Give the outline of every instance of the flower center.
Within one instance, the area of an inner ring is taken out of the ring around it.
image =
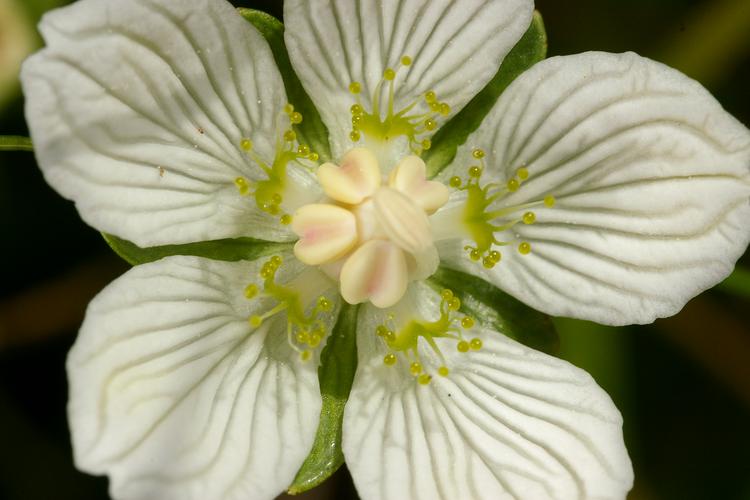
[[[319,167],[316,173],[321,186],[327,197],[323,202],[302,206],[293,216],[292,229],[300,238],[294,248],[295,255],[301,262],[313,266],[318,266],[332,278],[339,281],[342,298],[352,304],[370,302],[377,307],[386,308],[398,302],[405,293],[410,281],[426,278],[434,273],[439,261],[433,240],[430,216],[448,201],[448,190],[442,183],[426,180],[426,166],[418,156],[407,156],[399,162],[388,178],[384,179],[375,155],[367,148],[354,148],[346,154],[339,165],[327,163]]]

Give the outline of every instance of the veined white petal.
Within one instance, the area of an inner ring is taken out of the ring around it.
[[[344,415],[343,452],[358,491],[364,500],[513,499],[624,499],[634,477],[621,432],[622,418],[607,395],[588,374],[564,361],[531,350],[489,329],[470,333],[483,341],[483,349],[465,354],[456,353],[455,342],[437,341],[451,368],[448,377],[434,376],[429,385],[419,385],[401,361],[392,368],[383,364],[383,343],[375,334],[375,327],[385,316],[369,306],[358,327],[359,366]],[[420,346],[424,364],[435,370],[427,345]],[[427,301],[437,307],[435,299]]]
[[[272,499],[289,485],[312,445],[321,405],[315,361],[302,362],[288,344],[285,318],[268,319],[256,331],[248,325],[248,316],[265,311],[264,299],[247,300],[243,292],[246,285],[257,280],[262,261],[230,263],[190,257],[170,257],[154,263],[137,266],[109,286],[93,300],[67,363],[70,386],[69,417],[77,466],[87,472],[110,475],[112,496],[117,499]],[[287,262],[280,271],[293,276],[302,265]]]
[[[503,59],[530,25],[534,2],[526,0],[287,0],[284,5],[285,37],[292,64],[329,129],[334,156],[338,157],[351,147],[349,136],[351,125],[349,107],[354,103],[348,89],[352,82],[362,83],[363,104],[371,106],[370,99],[386,68],[397,68],[402,55],[413,58],[412,66],[403,70],[405,77],[399,75],[395,95],[396,108],[400,110],[429,90],[435,91],[441,101],[447,102],[454,113],[461,109],[496,73]]]
[[[24,63],[22,79],[26,100],[26,113],[38,160],[48,182],[65,197],[74,200],[83,219],[96,228],[146,246],[245,236],[279,240],[292,237],[275,219],[260,212],[251,197],[241,197],[234,183],[236,178],[263,179],[262,172],[240,145],[244,138],[252,139],[254,152],[267,162],[273,161],[281,111],[286,101],[284,86],[270,50],[263,37],[224,0],[84,0],[47,14],[39,26],[48,46]]]
[[[728,114],[703,87],[673,69],[633,54],[590,53],[546,60],[519,77],[506,91],[476,133],[472,135],[444,175],[463,175],[471,160],[470,148],[481,147],[487,151],[486,182],[509,180],[519,167],[527,167],[529,176],[518,191],[497,202],[497,208],[541,200],[548,194],[557,198],[555,207],[537,206],[535,225],[520,224],[497,238],[531,242],[530,255],[504,250],[503,261],[490,271],[467,260],[460,242],[442,246],[441,256],[449,265],[484,277],[534,307],[554,315],[583,318],[609,324],[645,323],[676,313],[691,298],[726,277],[750,240],[750,132]]]

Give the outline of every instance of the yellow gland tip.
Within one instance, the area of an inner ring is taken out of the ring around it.
[[[285,131],[283,135],[284,140],[288,142],[292,142],[296,140],[296,134],[292,129]]]
[[[349,86],[349,90],[352,94],[356,95],[361,93],[362,87],[361,89],[361,84],[358,82],[352,82]]]
[[[483,345],[482,340],[478,338],[475,338],[470,341],[470,345],[469,343],[471,349],[476,351],[481,350],[481,349]]]
[[[357,142],[360,140],[361,136],[360,132],[356,130],[353,130],[350,134],[350,138],[353,142]]]
[[[469,329],[473,327],[475,323],[473,318],[469,317],[470,316],[465,316],[461,321],[461,326],[465,329]]]
[[[309,156],[310,154],[310,150],[309,146],[302,144],[298,146],[297,151],[299,155],[304,156]]]
[[[300,359],[304,362],[305,362],[311,359],[312,354],[311,351],[307,350],[305,350],[300,353]]]
[[[303,115],[299,112],[295,112],[290,115],[290,120],[292,124],[298,124],[302,123],[303,119]]]
[[[556,200],[554,196],[550,195],[549,195],[544,198],[544,202],[545,206],[550,207],[550,208],[555,206]]]
[[[463,340],[457,343],[457,350],[462,353],[465,353],[469,351],[470,347],[470,346],[469,342]]]
[[[437,96],[435,92],[433,91],[428,91],[425,95],[425,100],[428,104],[432,104],[436,102],[437,100]]]
[[[291,103],[287,103],[284,107],[284,113],[288,115],[291,115],[294,111],[295,108],[294,107]]]
[[[476,159],[483,159],[485,156],[485,152],[481,149],[475,149],[474,151],[473,149],[472,156]]]
[[[421,363],[417,362],[413,362],[410,366],[410,373],[415,376],[419,375],[422,371],[422,367]]]
[[[438,374],[443,377],[447,377],[448,376],[450,372],[449,368],[445,366],[442,366],[438,368]]]
[[[454,296],[453,292],[449,289],[445,289],[441,291],[441,298],[446,301],[450,301]]]
[[[510,192],[514,192],[519,190],[520,186],[520,182],[516,179],[515,178],[510,180],[507,183],[507,187]]]
[[[523,216],[523,222],[528,225],[533,224],[536,222],[536,215],[532,212],[526,212]]]
[[[472,178],[477,179],[481,177],[482,173],[482,168],[479,166],[473,166],[468,169],[468,175]]]
[[[351,106],[350,110],[352,115],[357,116],[363,115],[364,113],[364,108],[359,104],[355,104]]]
[[[251,139],[247,138],[243,138],[240,142],[240,145],[241,149],[247,152],[251,151],[253,147],[253,143]]]
[[[531,249],[531,244],[527,242],[522,242],[518,247],[518,249],[519,253],[523,255],[527,255],[531,252],[532,248]]]
[[[462,184],[462,182],[461,178],[457,176],[452,176],[449,181],[449,185],[454,188],[460,188]]]
[[[528,179],[529,175],[528,169],[524,167],[522,167],[517,170],[516,174],[519,179],[524,180]]]
[[[427,119],[424,123],[425,129],[429,131],[435,130],[437,126],[437,122],[435,120],[431,119]]]
[[[259,291],[258,286],[254,284],[250,284],[244,289],[244,294],[247,299],[252,299],[257,296],[257,295]]]
[[[446,116],[450,114],[451,110],[450,105],[446,103],[441,103],[439,109],[440,114],[444,116]]]
[[[384,364],[388,366],[392,366],[396,364],[397,359],[395,355],[396,354],[390,353],[385,356],[383,360]]]
[[[423,151],[426,151],[432,148],[432,144],[431,140],[427,139],[424,139],[421,144]]]
[[[459,310],[461,306],[461,302],[459,298],[458,297],[454,297],[448,300],[448,305],[449,309],[453,311],[457,311]]]
[[[250,187],[248,181],[242,177],[237,177],[234,182],[241,196],[247,196],[250,192]]]
[[[252,327],[256,328],[260,326],[261,325],[263,321],[263,317],[256,315],[254,315],[249,318],[249,323]]]
[[[423,385],[427,385],[431,382],[432,378],[432,376],[427,374],[423,374],[418,377],[418,380],[419,384]]]
[[[396,73],[393,69],[389,68],[387,68],[384,72],[383,76],[385,80],[391,81],[395,79]]]
[[[401,58],[401,64],[404,66],[410,66],[412,63],[412,59],[410,56],[406,56],[406,55]]]
[[[288,214],[285,214],[280,217],[280,223],[283,225],[287,226],[291,224],[292,222],[292,216]]]

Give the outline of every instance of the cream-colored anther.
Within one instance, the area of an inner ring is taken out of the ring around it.
[[[340,273],[340,286],[341,294],[345,301],[351,304],[355,304],[370,301],[375,307],[384,308],[393,306],[404,296],[408,283],[408,270],[405,256],[402,250],[389,241],[376,239],[366,243],[356,250],[346,261]]]
[[[354,247],[358,240],[356,218],[350,211],[334,205],[322,204],[310,204],[302,207],[296,211],[293,217],[292,229],[300,238],[294,248],[294,254],[302,262],[309,265],[319,265],[333,260],[343,256]]]
[[[449,191],[443,183],[426,180],[426,166],[423,160],[415,155],[403,158],[391,173],[389,180],[389,186],[405,194],[430,215],[447,203],[449,196]]]
[[[359,204],[366,198],[372,195],[381,184],[381,176],[377,159],[374,154],[365,148],[356,148],[351,150],[342,158],[340,167],[328,162],[317,169],[317,176],[321,186],[327,195],[334,200],[348,204]]]
[[[399,191],[385,187],[378,189],[373,197],[376,218],[387,238],[402,249],[413,254],[419,254],[433,244],[432,235],[429,221],[423,209]]]

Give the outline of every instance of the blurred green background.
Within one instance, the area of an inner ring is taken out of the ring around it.
[[[589,371],[610,394],[624,415],[626,438],[637,478],[630,499],[750,499],[750,281],[740,277],[691,301],[679,315],[645,327],[611,328],[564,319],[558,321],[561,338],[560,356]],[[31,153],[0,152],[0,220],[2,277],[0,284],[0,499],[106,499],[107,480],[78,473],[72,464],[65,413],[66,398],[65,359],[90,297],[128,267],[111,253],[97,232],[82,224],[71,203],[64,201],[45,184]],[[750,0],[536,0],[548,30],[551,56],[599,49],[614,52],[631,50],[674,66],[703,83],[731,113],[750,126]],[[0,0],[0,134],[27,135],[17,77],[19,61],[40,44],[34,26],[43,12],[65,0]],[[346,471],[342,470],[326,485],[299,498],[356,498]],[[281,1],[248,1],[233,3],[281,15]]]

